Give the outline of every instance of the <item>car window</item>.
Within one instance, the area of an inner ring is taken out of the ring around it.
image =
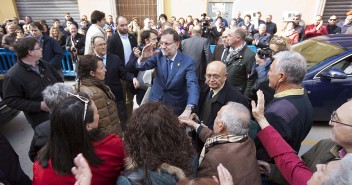
[[[339,69],[343,71],[348,75],[352,75],[352,56],[348,56],[350,57],[345,58],[342,60],[338,62],[326,69],[327,70],[332,69],[330,68],[335,68]]]

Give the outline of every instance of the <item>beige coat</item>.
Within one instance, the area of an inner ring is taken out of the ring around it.
[[[102,82],[95,81],[90,79],[84,79],[81,81],[80,92],[86,93],[93,100],[97,107],[99,115],[99,128],[103,134],[118,134],[121,138],[123,137],[119,119],[118,116],[118,112],[117,107],[114,96],[108,86],[107,86]]]

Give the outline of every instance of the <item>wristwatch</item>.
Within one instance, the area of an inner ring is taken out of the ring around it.
[[[186,108],[186,110],[191,110],[191,111],[196,107],[193,105],[187,105]]]

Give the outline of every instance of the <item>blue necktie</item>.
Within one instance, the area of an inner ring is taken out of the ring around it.
[[[168,78],[171,76],[172,68],[173,61],[169,59],[167,59],[168,65]]]

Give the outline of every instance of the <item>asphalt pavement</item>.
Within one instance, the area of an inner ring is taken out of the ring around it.
[[[0,133],[6,136],[6,137],[10,142],[13,147],[19,156],[20,163],[22,168],[27,175],[31,178],[33,177],[32,166],[33,164],[30,160],[28,156],[29,147],[33,136],[33,131],[31,127],[27,122],[25,118],[22,112],[4,126],[0,128]],[[331,129],[326,122],[315,124],[314,125],[311,131],[307,137],[302,143],[301,149],[299,153],[300,155],[309,149],[313,145],[318,141],[322,139],[331,137]]]

